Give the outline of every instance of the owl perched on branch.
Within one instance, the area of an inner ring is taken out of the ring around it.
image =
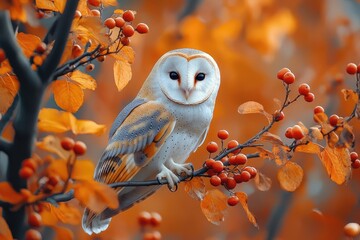
[[[203,142],[207,134],[210,122],[212,118],[216,98],[220,83],[220,73],[217,64],[209,54],[193,49],[177,49],[166,53],[156,63],[135,99],[122,110],[115,120],[110,131],[108,144],[95,170],[95,180],[108,184],[127,181],[144,181],[158,179],[166,179],[170,189],[174,188],[179,181],[179,176],[182,172],[191,176],[193,169],[191,163],[185,163],[190,153],[194,152]],[[119,209],[107,209],[99,214],[94,213],[85,208],[82,224],[84,229],[88,234],[97,233],[105,230],[109,225],[111,217],[149,196],[162,185],[128,187],[119,187],[115,189],[118,193]]]

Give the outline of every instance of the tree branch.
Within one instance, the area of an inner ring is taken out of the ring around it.
[[[11,143],[2,138],[0,138],[0,151],[4,152],[4,153],[8,154],[11,146]]]
[[[55,40],[54,46],[52,50],[46,59],[43,64],[39,69],[39,74],[42,80],[48,82],[53,79],[48,79],[53,76],[54,72],[58,65],[60,61],[67,42],[72,23],[74,16],[79,0],[68,0],[65,7],[63,15],[61,15],[59,20],[53,24],[57,24],[55,35],[56,42]]]
[[[0,135],[1,135],[6,125],[10,120],[13,115],[14,111],[15,110],[19,100],[19,95],[17,94],[14,99],[10,107],[2,117],[0,120]]]

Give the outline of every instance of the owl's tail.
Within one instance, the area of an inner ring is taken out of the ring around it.
[[[82,222],[82,227],[87,234],[92,235],[90,234],[95,233],[97,234],[107,229],[110,223],[111,219],[112,218],[108,218],[102,219],[102,214],[97,214],[93,212],[86,208],[83,215]]]

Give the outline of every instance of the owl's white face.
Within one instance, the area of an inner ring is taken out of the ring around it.
[[[170,52],[160,59],[157,71],[156,78],[163,94],[170,100],[176,103],[184,105],[193,105],[201,103],[207,100],[211,95],[216,94],[220,83],[220,76],[218,68],[212,57],[205,53],[199,52],[193,54],[181,52]]]

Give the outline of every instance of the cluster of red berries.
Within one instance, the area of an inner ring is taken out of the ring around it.
[[[231,156],[224,156],[221,160],[217,160],[210,158],[205,161],[205,166],[208,168],[207,173],[210,177],[210,184],[216,187],[222,185],[228,190],[232,190],[240,183],[247,182],[256,176],[257,172],[256,168],[249,166],[245,166],[248,160],[246,154],[240,153],[240,149],[236,149],[232,151]],[[219,150],[218,144],[213,141],[208,143],[206,148],[209,153],[213,153]],[[235,206],[239,202],[239,198],[235,195],[233,195],[228,198],[228,205]],[[229,133],[225,130],[220,130],[217,135],[220,140],[223,141],[229,137]],[[240,144],[235,140],[230,140],[227,144],[227,149],[230,150],[235,148]]]
[[[346,67],[346,71],[348,74],[353,75],[357,73],[360,73],[360,64],[358,65],[357,65],[354,63],[348,63]]]
[[[31,228],[26,231],[25,234],[25,240],[40,240],[42,239],[42,235],[41,234],[37,228],[40,228],[42,225],[42,218],[40,214],[34,211],[32,211],[32,212],[28,214],[28,224]]]
[[[81,141],[75,141],[74,139],[67,137],[66,137],[61,140],[61,145],[63,149],[68,151],[72,151],[78,156],[84,155],[86,153],[87,149],[87,147],[85,143]]]
[[[358,157],[358,153],[356,152],[351,152],[350,154],[350,158],[352,163],[351,165],[353,169],[357,169],[360,168],[360,159]]]
[[[336,127],[340,124],[342,123],[343,119],[344,118],[340,117],[336,114],[332,114],[329,118],[328,116],[328,122],[332,127]],[[321,106],[316,106],[314,109],[314,115],[318,114],[325,113],[325,111],[323,107]],[[320,123],[318,122],[324,119],[318,119],[314,117],[314,121]]]
[[[143,234],[143,240],[160,240],[161,238],[161,233],[157,230],[153,229],[159,226],[162,220],[162,218],[160,214],[156,212],[152,212],[150,213],[146,211],[144,211],[139,214],[138,218],[138,222],[142,230]]]
[[[294,126],[290,127],[287,128],[285,132],[285,136],[290,139],[300,140],[301,139],[305,136],[303,131],[301,127],[299,125],[295,124]]]
[[[286,68],[282,68],[282,69],[278,71],[277,76],[278,79],[281,80],[288,85],[293,84],[295,81],[295,76],[291,71],[290,69]],[[315,98],[315,95],[311,92],[310,91],[310,87],[308,84],[304,83],[299,85],[298,90],[299,94],[303,96],[305,101],[309,102],[313,102]]]

